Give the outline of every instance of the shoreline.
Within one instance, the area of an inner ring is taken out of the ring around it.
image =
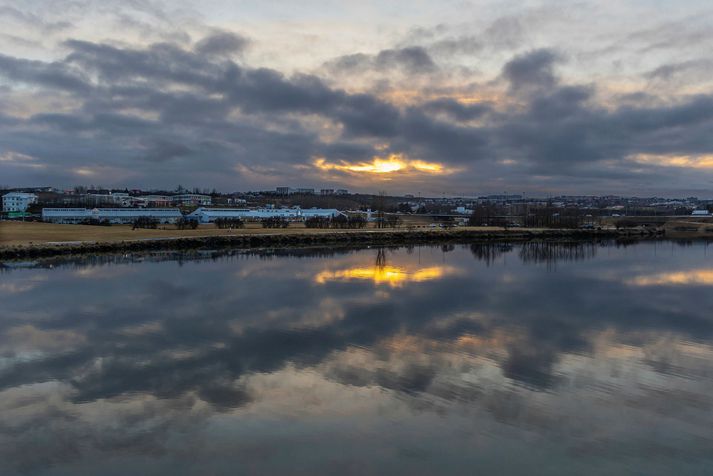
[[[11,260],[84,254],[117,253],[129,252],[213,249],[293,248],[317,246],[358,246],[373,245],[388,246],[480,242],[548,240],[592,240],[601,239],[663,237],[661,233],[635,233],[623,230],[538,229],[478,230],[457,228],[445,230],[347,230],[316,233],[294,233],[234,234],[182,237],[166,237],[116,241],[90,241],[52,242],[0,247],[0,259]]]

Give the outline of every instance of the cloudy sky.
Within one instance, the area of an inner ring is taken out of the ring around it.
[[[0,186],[92,184],[125,187],[215,187],[222,191],[267,189],[277,186],[344,187],[357,191],[440,195],[511,192],[539,195],[561,192],[713,197],[713,5],[707,0],[587,0],[362,1],[111,0],[0,0]]]

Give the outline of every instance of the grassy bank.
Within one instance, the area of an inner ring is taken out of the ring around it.
[[[72,225],[32,222],[1,221],[0,226],[0,247],[29,246],[48,243],[87,242],[115,242],[145,239],[162,239],[204,237],[233,234],[276,234],[276,229],[264,229],[259,223],[248,224],[245,228],[231,231],[217,228],[213,225],[202,225],[194,230],[179,230],[173,225],[160,225],[158,229],[132,229],[131,225],[94,226],[86,225]],[[302,224],[294,224],[286,229],[280,229],[278,233],[318,233],[330,230],[306,229]]]
[[[129,226],[103,227],[72,225],[56,225],[36,223],[13,223],[5,222],[0,225],[0,259],[19,259],[87,253],[112,253],[164,250],[324,246],[431,244],[491,240],[524,241],[536,239],[584,239],[613,238],[628,236],[627,232],[611,230],[507,229],[487,227],[469,227],[448,229],[382,230],[315,230],[296,227],[276,230],[257,228],[248,228],[229,232],[211,227],[194,230],[131,230]]]

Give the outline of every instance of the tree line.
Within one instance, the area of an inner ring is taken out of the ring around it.
[[[335,229],[360,229],[366,227],[367,222],[365,218],[360,216],[352,216],[348,217],[343,215],[338,215],[334,217],[321,217],[317,216],[308,218],[305,221],[305,227],[309,228],[328,229],[330,228]]]

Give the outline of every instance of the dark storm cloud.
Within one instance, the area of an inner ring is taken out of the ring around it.
[[[71,168],[85,167],[90,156],[94,166],[109,166],[146,179],[155,173],[154,163],[181,164],[161,172],[160,178],[174,184],[199,176],[204,186],[225,186],[227,178],[260,171],[274,177],[277,169],[286,177],[298,174],[291,166],[309,164],[315,155],[340,160],[362,161],[374,155],[373,142],[389,142],[389,151],[465,168],[476,167],[480,177],[508,175],[519,178],[531,174],[599,179],[609,177],[624,180],[642,165],[626,161],[631,154],[711,153],[713,149],[713,99],[709,94],[664,101],[650,95],[643,101],[622,100],[619,106],[605,108],[598,105],[596,86],[564,83],[555,70],[564,55],[553,49],[539,49],[517,55],[503,66],[499,79],[519,102],[517,106],[489,103],[464,104],[448,97],[398,106],[370,93],[350,93],[313,74],[288,75],[269,68],[254,68],[232,61],[228,56],[244,47],[244,38],[220,32],[197,42],[194,51],[165,41],[141,49],[70,39],[63,44],[69,51],[64,59],[48,63],[0,55],[0,75],[10,81],[10,95],[22,83],[40,89],[46,96],[58,91],[80,106],[60,112],[39,112],[26,119],[7,117],[13,127],[0,134],[1,148],[32,156],[56,168],[34,169],[45,180],[56,170],[61,181],[72,183]],[[340,58],[333,67],[360,68],[362,64],[420,72],[434,71],[435,63],[422,48],[387,49],[374,56],[356,55]],[[341,126],[339,135],[323,143],[318,129],[305,120],[315,118]],[[501,170],[497,160],[514,160],[518,170]],[[663,172],[649,167],[649,180]],[[11,170],[10,177],[33,169]]]
[[[288,112],[319,113],[326,113],[334,109],[346,96],[340,91],[331,89],[317,77],[309,75],[297,75],[289,79],[277,71],[265,68],[253,70],[246,70],[234,65],[226,72],[224,83],[220,85],[235,103],[233,104],[253,113]]]
[[[522,54],[517,56],[506,64],[503,69],[503,75],[510,85],[512,91],[517,91],[522,89],[541,88],[551,88],[556,85],[557,79],[554,73],[554,66],[562,58],[556,51],[549,49],[541,49]]]
[[[148,161],[156,161],[161,162],[181,157],[189,156],[193,151],[192,149],[182,144],[163,139],[156,139],[146,144],[146,152],[141,158]]]
[[[442,98],[433,101],[429,101],[423,104],[423,109],[427,112],[444,113],[448,115],[453,119],[460,122],[464,122],[479,118],[492,110],[491,106],[483,103],[471,104],[467,104],[448,98]]]
[[[109,45],[76,40],[67,40],[64,45],[72,51],[65,59],[64,63],[78,66],[89,72],[98,74],[103,82],[110,84],[120,83],[121,81],[152,80],[199,86],[210,89],[222,66],[176,45],[168,43],[154,44],[145,49],[120,48]],[[160,84],[151,85],[159,89]]]
[[[448,163],[461,165],[475,162],[487,158],[489,153],[488,149],[492,144],[488,128],[470,127],[447,121],[435,119],[417,107],[409,110],[405,113],[401,122],[400,135],[394,139],[394,143],[405,149],[414,151],[419,155],[431,158],[442,157],[448,157]]]
[[[471,36],[461,36],[454,38],[447,38],[435,41],[428,46],[427,50],[435,55],[441,56],[468,55],[474,55],[482,50],[485,47],[479,38]]]
[[[357,94],[346,97],[333,114],[335,118],[342,122],[350,135],[381,137],[393,137],[397,132],[401,115],[397,108],[370,95],[364,94]]]
[[[325,63],[326,68],[335,73],[348,74],[363,73],[373,70],[384,72],[402,71],[411,74],[424,74],[435,72],[438,68],[436,64],[427,51],[419,46],[410,46],[402,48],[382,50],[375,55],[359,53],[342,56]]]
[[[202,39],[195,46],[195,51],[200,54],[209,55],[228,55],[238,53],[244,50],[249,43],[248,39],[242,36],[229,32],[220,32]]]
[[[17,82],[46,87],[51,89],[55,88],[64,91],[83,93],[88,91],[92,88],[85,75],[75,70],[65,63],[47,63],[39,61],[34,61],[16,58],[0,54],[0,75]]]
[[[553,68],[562,57],[552,50],[537,50],[517,57],[503,67],[503,77],[508,81],[513,92],[526,95],[529,102],[526,110],[508,116],[497,132],[501,155],[524,159],[527,167],[542,173],[571,175],[587,170],[586,175],[594,174],[604,178],[610,172],[606,169],[585,169],[602,160],[615,161],[619,166],[627,156],[639,153],[662,154],[685,154],[708,153],[713,149],[710,133],[713,129],[713,112],[711,108],[713,97],[706,95],[688,97],[678,103],[638,107],[624,104],[616,109],[605,109],[594,102],[595,90],[593,86],[578,86],[562,85]],[[614,171],[615,176],[626,172],[621,168]]]
[[[434,71],[436,67],[435,63],[424,49],[420,47],[406,47],[408,48],[384,50],[378,53],[375,58],[375,63],[378,68],[403,67],[407,72],[414,73],[425,73]]]

